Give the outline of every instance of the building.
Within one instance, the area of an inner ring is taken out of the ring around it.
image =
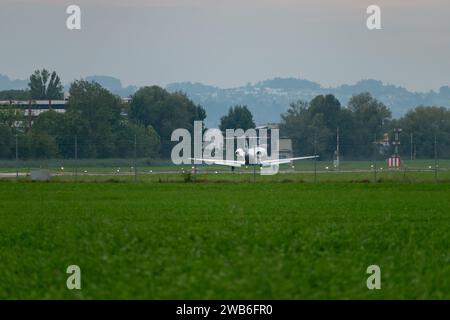
[[[280,159],[293,158],[293,153],[292,140],[288,138],[280,138],[279,143],[279,157]]]
[[[289,138],[280,136],[279,139],[279,159],[291,158],[293,157],[293,153],[292,140]],[[279,129],[279,125],[277,124],[269,123],[271,124],[267,124],[256,127],[256,130],[265,129],[267,129],[268,133],[268,144],[269,142],[268,150],[270,150],[270,130],[275,129]]]
[[[47,111],[52,110],[59,113],[65,113],[68,103],[68,99],[63,100],[0,100],[0,110],[13,110],[17,112],[23,112],[23,115],[30,120],[31,123],[36,118],[41,114]],[[124,103],[130,103],[130,98],[122,98]]]
[[[63,113],[65,112],[67,101],[65,100],[8,100],[0,101],[0,108],[5,109],[13,109],[19,111],[24,111],[24,115],[27,116],[36,117],[40,114],[46,111],[52,110]]]

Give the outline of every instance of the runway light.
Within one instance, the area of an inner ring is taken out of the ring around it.
[[[218,174],[218,171],[215,171],[215,174]]]
[[[62,172],[64,169],[64,167],[61,167]]]
[[[154,171],[150,170],[150,174],[151,173]]]
[[[84,170],[84,173],[88,173],[88,171],[86,170]]]
[[[295,166],[292,166],[292,169],[295,169]]]
[[[329,169],[328,165],[327,167],[325,167],[326,170],[330,170]]]
[[[429,169],[432,169],[432,166],[429,166]]]

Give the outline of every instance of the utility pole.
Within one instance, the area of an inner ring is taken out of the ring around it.
[[[15,138],[15,148],[16,164],[16,179],[20,178],[19,177],[19,166],[18,159],[19,161],[18,156],[18,136],[16,133]]]
[[[317,159],[315,156],[314,161],[314,183],[318,182],[317,181]],[[317,155],[317,140],[316,131],[314,134],[314,142],[313,140],[314,146],[314,155]]]
[[[337,133],[336,150],[336,168],[339,169],[340,163],[340,142],[339,127],[337,127]]]
[[[29,100],[28,111],[28,130],[31,130],[32,124],[32,109],[31,111],[32,100]]]
[[[137,136],[135,133],[134,140],[134,180],[136,183],[137,179]]]
[[[376,161],[377,143],[376,138],[376,134],[374,135],[374,139],[373,146],[374,144],[373,151],[373,164],[374,182],[378,181],[377,180],[377,172]]]
[[[77,168],[78,162],[77,164],[78,156],[78,148],[77,135],[75,135],[74,151],[75,161],[75,180],[77,183],[78,166]]]
[[[438,177],[438,171],[437,173],[438,167],[438,158],[437,141],[437,135],[435,135],[434,138],[434,152],[435,164],[434,168],[435,176],[435,180],[437,183]]]

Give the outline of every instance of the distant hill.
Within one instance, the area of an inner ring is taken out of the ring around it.
[[[196,103],[200,104],[206,109],[207,115],[206,123],[210,127],[218,126],[221,117],[226,114],[229,107],[238,104],[246,104],[254,115],[257,124],[280,121],[280,114],[285,112],[291,103],[300,100],[310,100],[320,94],[334,94],[340,101],[342,105],[346,105],[353,94],[368,92],[388,106],[392,111],[394,117],[401,117],[409,110],[420,105],[430,105],[450,107],[450,86],[442,86],[438,92],[430,91],[425,93],[419,92],[412,92],[402,87],[384,83],[377,80],[363,80],[351,85],[346,84],[336,87],[323,87],[319,84],[305,79],[289,78],[275,78],[234,88],[220,88],[199,83],[185,82],[168,84],[166,88],[169,92],[183,91]],[[124,97],[130,96],[136,92],[139,87],[133,86],[124,87],[119,79],[108,76],[88,76],[85,80],[97,82],[115,94]],[[0,74],[0,90],[25,89],[28,85],[28,80],[12,80],[7,76]]]
[[[24,89],[28,87],[28,80],[11,80],[8,76],[0,74],[0,89],[1,91],[8,90],[17,90]]]
[[[118,79],[113,77],[107,76],[90,76],[85,78],[85,80],[90,81],[94,81],[98,83],[113,93],[122,97],[126,97],[132,95],[136,92],[138,88],[135,86],[131,86],[123,87],[121,81]]]
[[[299,100],[310,100],[320,94],[334,94],[340,101],[345,106],[353,95],[363,92],[369,92],[391,109],[394,117],[402,117],[408,110],[420,105],[432,105],[450,107],[450,87],[444,86],[437,92],[432,91],[424,93],[411,92],[404,88],[384,83],[377,80],[362,80],[352,85],[343,85],[336,87],[326,88],[317,83],[306,80],[293,78],[276,78],[252,84],[248,84],[241,87],[226,89],[208,86],[198,83],[179,83],[169,84],[166,88],[170,91],[184,91],[194,102],[201,104],[207,111],[207,125],[211,127],[219,124],[220,119],[227,111],[230,106],[237,104],[246,104],[254,115],[255,119],[258,124],[280,121],[280,114],[285,112],[288,108],[290,103]]]

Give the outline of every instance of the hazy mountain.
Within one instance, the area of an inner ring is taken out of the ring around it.
[[[121,81],[118,79],[113,77],[107,76],[90,76],[85,78],[85,80],[90,81],[94,81],[98,83],[113,93],[120,96],[125,97],[132,95],[136,92],[138,88],[134,86],[123,87]]]
[[[351,85],[346,84],[336,87],[323,87],[319,84],[308,80],[292,78],[275,78],[235,88],[221,88],[198,83],[185,82],[169,84],[165,88],[171,92],[183,91],[195,102],[202,105],[206,109],[207,115],[206,123],[209,127],[218,126],[221,117],[226,114],[230,106],[241,104],[247,105],[254,115],[257,124],[280,121],[280,114],[285,112],[291,103],[298,100],[310,100],[320,94],[334,94],[345,107],[352,95],[364,92],[368,92],[388,106],[392,111],[394,117],[399,117],[405,114],[408,110],[420,105],[430,105],[450,107],[450,86],[442,86],[438,92],[433,91],[425,92],[412,92],[402,87],[384,83],[377,80],[363,80]],[[89,76],[84,79],[91,81],[96,81],[115,94],[125,97],[134,94],[139,87],[133,86],[124,87],[119,79],[108,76]],[[0,74],[0,90],[22,89],[28,87],[28,80],[12,80],[7,76]],[[68,91],[69,85],[65,85]]]
[[[317,83],[302,79],[288,78],[276,78],[235,88],[225,89],[208,86],[198,83],[177,83],[171,84],[166,87],[169,91],[183,91],[194,101],[200,104],[207,110],[207,126],[218,126],[221,117],[225,114],[230,106],[237,104],[246,104],[254,115],[257,124],[280,121],[280,114],[288,109],[290,103],[299,100],[310,100],[320,94],[333,94],[340,100],[342,105],[346,105],[353,94],[364,92],[369,92],[391,109],[394,117],[399,117],[405,114],[408,110],[420,105],[433,105],[450,107],[450,87],[446,86],[440,88],[439,92],[432,91],[424,93],[411,92],[404,88],[384,83],[377,80],[362,80],[352,85],[342,85],[338,87],[326,88]]]
[[[0,74],[0,89],[1,91],[6,90],[17,90],[24,89],[29,86],[28,85],[28,80],[11,80],[8,76]]]

